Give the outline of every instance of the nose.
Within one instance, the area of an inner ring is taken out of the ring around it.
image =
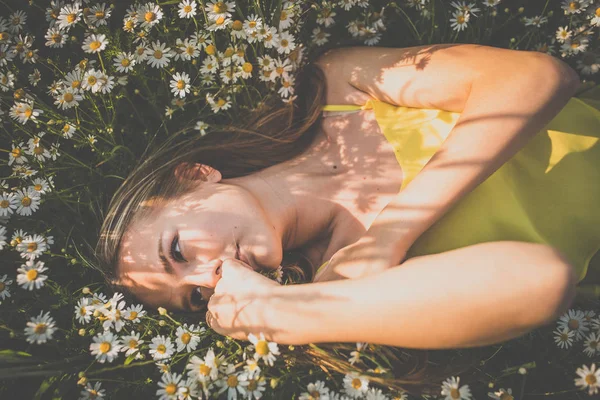
[[[215,259],[205,263],[199,263],[186,270],[183,279],[183,283],[214,289],[214,288],[221,277],[222,267],[223,260]]]

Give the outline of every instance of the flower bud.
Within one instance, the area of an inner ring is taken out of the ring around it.
[[[527,369],[523,367],[520,367],[519,370],[518,369],[519,374],[523,375],[527,374]]]
[[[272,389],[275,389],[277,387],[278,383],[278,379],[274,378],[273,377],[270,381],[270,385]]]
[[[82,386],[86,386],[87,382],[87,378],[84,376],[82,376],[77,382],[77,384]]]
[[[80,328],[82,329],[79,329],[78,334],[81,336],[85,336],[86,330],[84,328]]]
[[[158,310],[159,314],[163,316],[167,315],[167,310],[164,308],[163,307],[159,307]]]
[[[524,7],[520,7],[518,10],[519,13],[523,13],[525,9]]]
[[[82,289],[82,293],[87,295],[91,294],[91,291],[89,287],[85,287]]]
[[[78,377],[80,378],[85,377],[85,371],[81,371],[78,373]]]
[[[166,321],[162,320],[159,321],[159,326],[163,327],[166,326]]]

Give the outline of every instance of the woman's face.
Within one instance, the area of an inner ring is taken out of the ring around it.
[[[220,264],[223,259],[237,257],[257,270],[264,268],[276,269],[282,261],[282,242],[257,199],[244,188],[221,182],[201,182],[194,191],[175,200],[150,204],[155,211],[150,217],[134,220],[123,237],[117,269],[120,283],[127,287],[143,302],[152,306],[163,306],[170,309],[194,310],[209,298],[220,277]]]

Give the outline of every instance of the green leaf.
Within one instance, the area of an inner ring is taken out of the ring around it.
[[[124,365],[128,365],[134,360],[136,355],[137,355],[137,351],[136,353],[129,355],[124,362]]]
[[[0,350],[0,365],[5,364],[29,364],[38,362],[38,360],[32,357],[31,354],[25,352],[7,349],[3,350]]]
[[[53,376],[44,380],[41,384],[33,399],[36,400],[41,400],[43,395],[50,389],[52,388],[56,385],[58,378],[57,376]]]

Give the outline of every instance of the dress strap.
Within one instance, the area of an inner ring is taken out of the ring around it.
[[[322,111],[344,111],[365,110],[372,109],[373,107],[372,100],[368,100],[363,106],[357,105],[351,105],[347,104],[341,105],[325,105],[322,107]]]

